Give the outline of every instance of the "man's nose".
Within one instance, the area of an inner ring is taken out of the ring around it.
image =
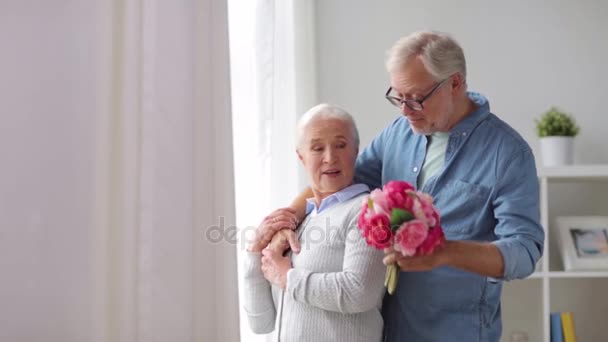
[[[402,115],[406,116],[411,115],[413,115],[416,111],[413,110],[403,103],[404,104],[401,104],[400,110],[402,114]]]

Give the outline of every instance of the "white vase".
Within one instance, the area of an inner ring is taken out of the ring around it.
[[[544,166],[556,166],[573,164],[574,144],[574,137],[562,136],[549,136],[540,138],[542,160]]]

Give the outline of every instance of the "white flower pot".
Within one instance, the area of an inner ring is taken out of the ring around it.
[[[544,166],[556,166],[573,164],[574,144],[574,137],[559,136],[540,137],[541,153]]]

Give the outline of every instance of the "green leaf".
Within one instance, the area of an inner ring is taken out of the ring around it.
[[[562,111],[555,107],[552,107],[542,115],[539,119],[535,119],[537,133],[540,137],[551,136],[574,136],[578,135],[580,129],[571,115]]]
[[[400,225],[404,222],[408,221],[414,218],[414,215],[408,211],[403,209],[395,208],[394,208],[391,213],[391,226],[395,227]]]

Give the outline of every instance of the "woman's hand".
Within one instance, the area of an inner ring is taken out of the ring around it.
[[[247,249],[250,252],[260,252],[267,247],[275,234],[282,229],[288,229],[293,230],[297,227],[298,221],[293,209],[289,208],[282,208],[274,211],[266,217],[263,220],[257,228],[254,239]]]
[[[290,229],[280,229],[273,237],[267,248],[271,249],[283,255],[286,250],[290,248],[295,253],[300,253],[300,244],[294,231]]]
[[[286,289],[287,277],[287,273],[292,267],[290,257],[283,257],[281,253],[267,248],[262,251],[262,256],[261,260],[262,262],[261,269],[266,279],[272,284],[276,285],[282,289]]]

